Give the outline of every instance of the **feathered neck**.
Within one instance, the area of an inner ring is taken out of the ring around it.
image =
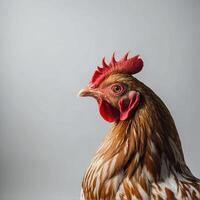
[[[87,198],[85,199],[98,199],[100,194],[105,200],[108,194],[111,200],[115,196],[122,179],[127,178],[140,183],[140,185],[148,191],[148,183],[159,181],[162,177],[163,170],[168,173],[172,170],[178,171],[180,172],[186,168],[180,141],[174,122],[168,110],[162,101],[151,90],[147,88],[146,95],[138,109],[129,120],[116,122],[111,129],[98,149],[83,179],[82,187]]]

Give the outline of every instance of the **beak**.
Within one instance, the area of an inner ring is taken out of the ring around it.
[[[81,89],[78,94],[78,96],[83,97],[90,96],[95,97],[96,95],[96,94],[95,90],[89,87],[87,87],[82,89]]]

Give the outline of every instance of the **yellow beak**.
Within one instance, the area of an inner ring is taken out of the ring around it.
[[[78,94],[80,97],[93,96],[95,96],[95,91],[89,87],[88,87],[81,89]]]

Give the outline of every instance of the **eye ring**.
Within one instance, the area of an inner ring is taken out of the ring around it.
[[[113,94],[118,96],[124,93],[125,89],[125,88],[122,84],[116,83],[117,84],[113,84],[111,87],[112,92]]]

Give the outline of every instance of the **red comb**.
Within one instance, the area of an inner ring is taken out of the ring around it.
[[[94,73],[90,82],[91,85],[93,86],[97,86],[106,76],[115,71],[117,72],[121,72],[129,74],[135,74],[141,71],[143,67],[143,62],[139,55],[133,57],[128,59],[128,53],[129,55],[128,51],[119,61],[116,61],[115,57],[115,53],[113,53],[110,63],[108,65],[105,61],[105,56],[102,60],[102,67],[100,67],[98,66]]]

